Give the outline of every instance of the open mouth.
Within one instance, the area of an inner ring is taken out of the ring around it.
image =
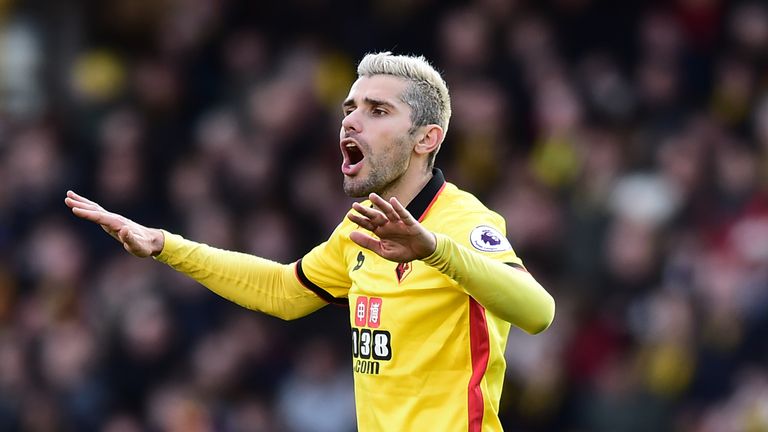
[[[364,157],[358,146],[352,143],[351,143],[345,146],[347,153],[349,159],[350,165],[354,165],[360,162]]]
[[[355,141],[351,139],[347,139],[342,142],[341,148],[343,156],[342,171],[345,175],[355,175],[362,167],[362,162],[365,157],[362,151]]]

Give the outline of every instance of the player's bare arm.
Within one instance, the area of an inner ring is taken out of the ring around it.
[[[366,207],[358,203],[353,203],[353,209],[360,214],[352,212],[348,214],[348,219],[376,235],[378,239],[356,230],[350,234],[350,239],[360,246],[371,250],[386,259],[397,262],[407,262],[415,260],[420,260],[432,254],[436,247],[436,240],[434,234],[424,228],[397,199],[393,197],[388,201],[373,192],[369,197],[374,207]]]
[[[99,224],[105,231],[122,244],[129,253],[141,258],[158,255],[162,250],[164,243],[164,237],[161,230],[148,228],[118,214],[107,211],[98,204],[69,190],[65,202],[75,215],[83,219]]]

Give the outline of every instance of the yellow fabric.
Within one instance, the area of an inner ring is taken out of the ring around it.
[[[215,248],[185,239],[180,236],[164,231],[164,249],[155,259],[193,278],[219,295],[244,307],[288,320],[306,315],[328,304],[302,286],[294,275],[295,264],[285,265],[250,255]]]
[[[437,247],[435,253],[424,261],[447,275],[461,285],[467,293],[477,300],[480,304],[500,318],[532,334],[538,333],[546,329],[551,323],[554,316],[554,300],[529,273],[512,267],[495,260],[488,259],[460,244],[443,234],[437,234]]]
[[[429,260],[436,268],[422,261],[411,263],[398,280],[398,265],[358,246],[349,239],[349,233],[359,228],[346,219],[327,242],[314,249],[301,260],[300,265],[307,279],[336,298],[349,298],[358,429],[362,431],[446,431],[501,430],[498,409],[505,368],[504,353],[510,325],[502,316],[530,332],[540,331],[551,321],[553,309],[551,298],[528,274],[502,263],[522,264],[511,248],[493,252],[478,250],[471,242],[472,233],[480,226],[492,227],[505,236],[505,222],[500,216],[484,207],[475,197],[448,183],[421,222],[439,237],[438,249]],[[471,299],[468,292],[490,308],[485,311]],[[480,404],[478,415],[471,402],[473,394]],[[472,331],[482,337],[471,338]]]

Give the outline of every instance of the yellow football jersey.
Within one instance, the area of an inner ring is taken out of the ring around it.
[[[296,264],[296,274],[302,283],[328,302],[349,305],[356,403],[359,431],[496,431],[502,429],[498,417],[499,402],[505,369],[504,351],[510,325],[487,311],[453,280],[421,261],[400,264],[384,259],[352,242],[348,235],[359,227],[345,218],[327,241],[313,249]],[[507,240],[503,218],[485,207],[477,198],[445,181],[441,171],[435,170],[434,176],[407,208],[428,230],[449,236],[456,242],[493,259],[524,269]]]

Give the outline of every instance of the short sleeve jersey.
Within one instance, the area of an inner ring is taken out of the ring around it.
[[[401,264],[387,260],[357,245],[348,238],[350,233],[361,228],[345,218],[327,241],[313,249],[296,264],[297,276],[305,286],[330,303],[349,305],[357,418],[359,431],[501,431],[498,409],[505,368],[504,351],[510,324],[488,312],[449,277],[420,261]],[[476,252],[516,267],[523,267],[506,238],[503,218],[485,207],[477,198],[445,181],[441,172],[435,168],[432,179],[408,206],[408,210],[430,231],[442,233]]]

